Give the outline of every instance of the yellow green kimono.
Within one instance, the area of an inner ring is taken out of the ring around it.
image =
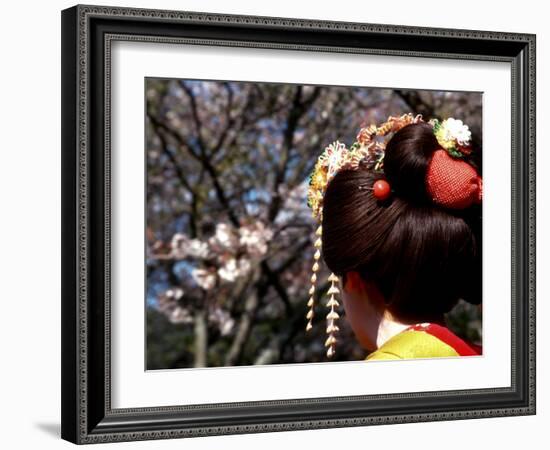
[[[482,354],[482,350],[479,346],[466,342],[454,334],[448,328],[436,324],[425,323],[414,325],[399,333],[387,341],[378,349],[367,356],[366,360],[389,360],[419,358],[453,357],[460,356],[474,356]]]

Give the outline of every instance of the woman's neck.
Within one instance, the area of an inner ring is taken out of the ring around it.
[[[379,348],[390,339],[413,325],[420,323],[436,323],[444,326],[444,317],[435,317],[428,321],[412,321],[402,322],[397,320],[385,312],[379,321],[376,340],[376,346]]]
[[[378,325],[376,340],[376,347],[379,348],[386,342],[393,337],[408,328],[412,324],[407,324],[399,322],[391,318],[384,315],[380,321]]]

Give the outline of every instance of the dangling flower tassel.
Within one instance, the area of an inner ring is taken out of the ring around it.
[[[335,323],[339,316],[335,308],[339,307],[339,304],[334,295],[340,293],[338,287],[334,284],[338,281],[338,277],[333,272],[327,279],[331,282],[331,286],[327,292],[330,296],[326,306],[330,308],[329,312],[326,317],[327,321],[327,327],[326,331],[328,336],[325,342],[325,347],[328,347],[327,352],[327,357],[332,358],[335,353],[335,348],[337,341],[335,334],[339,331],[339,327]]]
[[[312,330],[312,322],[314,314],[314,305],[315,287],[317,279],[317,273],[319,269],[319,261],[321,254],[320,250],[321,246],[321,239],[322,227],[320,224],[315,232],[316,238],[314,245],[315,249],[314,258],[314,263],[312,267],[311,286],[309,292],[310,297],[308,301],[307,305],[309,309],[306,316],[308,320],[306,327],[306,331]]]

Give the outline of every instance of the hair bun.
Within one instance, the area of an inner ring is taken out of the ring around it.
[[[384,171],[387,179],[397,195],[408,200],[418,203],[425,203],[429,201],[430,197],[427,191],[425,182],[429,163],[432,155],[440,146],[430,124],[422,122],[408,125],[399,130],[387,143],[384,159]]]

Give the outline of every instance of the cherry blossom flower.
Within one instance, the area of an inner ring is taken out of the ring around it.
[[[194,319],[193,318],[188,310],[180,306],[176,306],[169,315],[168,317],[171,323],[193,323]]]
[[[198,258],[204,259],[208,257],[209,253],[209,248],[208,243],[201,241],[198,239],[191,239],[188,243],[187,253],[191,256]]]
[[[177,233],[173,235],[170,245],[171,251],[171,255],[176,258],[184,259],[187,255],[187,250],[189,238],[185,234],[181,233]]]
[[[223,250],[233,250],[239,244],[232,227],[228,223],[218,223],[216,226],[216,230],[214,236],[211,237],[209,241],[210,245],[216,249]]]
[[[262,223],[259,221],[250,226],[244,226],[239,229],[240,239],[240,244],[246,247],[248,253],[254,256],[261,256],[267,253],[268,248],[267,243],[273,236],[273,232]]]
[[[231,316],[229,312],[219,307],[217,307],[209,312],[209,321],[217,325],[222,336],[230,335],[235,325],[235,320]]]
[[[201,268],[193,269],[191,274],[193,279],[197,284],[199,286],[204,290],[208,290],[212,289],[215,285],[216,281],[216,275],[213,273]]]

